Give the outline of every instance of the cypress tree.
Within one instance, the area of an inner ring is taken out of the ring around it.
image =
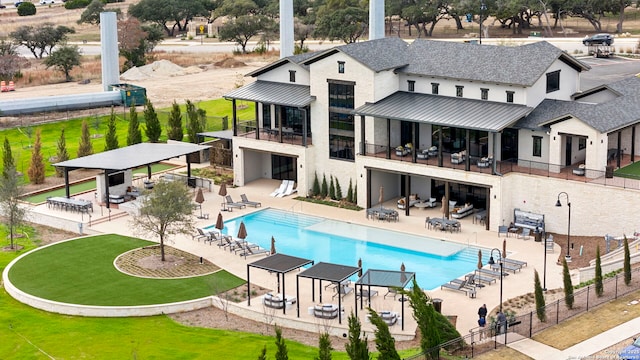
[[[201,119],[199,113],[194,104],[190,100],[186,100],[187,125],[187,133],[189,142],[194,143],[198,143],[198,133],[202,132]]]
[[[353,203],[353,192],[352,183],[352,179],[350,178],[349,182],[349,186],[348,188],[346,201],[350,203]]]
[[[571,280],[571,278],[566,260],[563,257],[563,281],[565,297],[565,304],[570,311],[573,307],[574,301],[573,290],[573,286]]]
[[[258,357],[258,360],[264,360],[268,359],[266,357],[266,345],[262,348],[261,353]]]
[[[167,126],[168,128],[167,135],[170,140],[181,141],[183,140],[182,117],[179,105],[174,101],[172,105],[171,111],[169,115]]]
[[[28,172],[29,179],[32,184],[40,184],[44,183],[45,177],[45,166],[43,158],[41,151],[41,142],[40,129],[37,129],[31,158],[31,163]]]
[[[79,141],[79,145],[77,153],[77,157],[82,157],[93,154],[93,149],[90,136],[88,125],[86,120],[83,120],[81,127],[81,136]]]
[[[339,183],[337,176],[335,179],[336,191],[335,189],[336,195],[336,199],[340,201],[341,200],[343,199],[343,196],[340,184]]]
[[[599,297],[601,297],[603,293],[604,289],[603,288],[603,280],[601,264],[601,259],[600,255],[599,244],[596,249],[595,273],[595,279],[594,279],[596,295]]]
[[[544,297],[543,288],[542,288],[537,270],[534,270],[534,285],[535,299],[536,313],[538,318],[541,322],[545,322],[546,320],[545,298]]]
[[[379,353],[377,359],[380,360],[401,360],[401,359],[395,348],[395,339],[391,336],[388,325],[383,320],[374,309],[369,308],[370,318],[371,323],[377,328],[374,330],[376,347]]]
[[[624,263],[623,267],[624,275],[624,279],[625,285],[629,286],[631,282],[631,272],[630,253],[628,241],[628,240],[625,234],[624,239]]]
[[[11,146],[9,141],[7,137],[6,136],[4,140],[3,155],[3,172],[2,174],[5,179],[9,176],[10,169],[16,170],[15,169],[15,163],[14,159],[12,155]]]
[[[107,132],[105,136],[105,146],[104,151],[107,151],[117,149],[119,146],[117,135],[116,122],[116,117],[115,112],[112,106],[110,116],[107,123]]]
[[[367,344],[367,337],[361,338],[361,324],[359,320],[352,311],[348,318],[349,331],[348,338],[348,342],[345,346],[345,349],[348,355],[351,360],[369,360],[370,356]]]
[[[333,349],[331,345],[331,341],[328,333],[326,332],[325,332],[319,335],[319,353],[317,357],[315,357],[315,360],[331,360],[332,358],[331,352]]]
[[[332,175],[330,175],[329,195],[330,199],[335,200],[336,200],[336,194],[334,182],[334,179]]]
[[[69,160],[69,155],[66,146],[66,141],[64,133],[64,128],[62,128],[61,131],[60,137],[57,142],[57,161],[60,162],[64,161]],[[61,177],[65,174],[64,173],[63,169],[59,167],[55,167],[56,175],[56,176]]]
[[[147,98],[145,105],[144,116],[146,125],[145,128],[145,133],[150,143],[157,143],[161,135],[162,129],[156,112],[151,101]]]
[[[322,199],[325,199],[327,197],[328,193],[328,187],[326,179],[326,175],[323,174],[323,179],[321,187],[320,195]]]
[[[282,330],[276,324],[275,328],[276,336],[276,340],[275,342],[277,349],[275,356],[276,360],[288,360],[288,351],[285,343],[283,338],[282,337]]]
[[[320,186],[317,174],[317,172],[315,172],[314,175],[314,179],[313,186],[312,190],[313,192],[312,196],[316,196],[320,195]]]
[[[128,146],[140,143],[142,142],[142,135],[140,127],[140,124],[136,110],[135,103],[130,106],[129,121],[127,140],[127,144]]]

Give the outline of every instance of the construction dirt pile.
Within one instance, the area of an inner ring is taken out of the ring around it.
[[[198,73],[203,71],[199,66],[192,66],[185,68],[175,64],[168,60],[160,60],[144,66],[131,68],[120,76],[121,80],[132,81],[146,80],[147,79],[172,77]]]

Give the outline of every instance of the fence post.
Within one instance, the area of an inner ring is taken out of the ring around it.
[[[557,300],[556,305],[556,324],[560,323],[559,322],[559,302],[561,301]]]
[[[529,317],[530,317],[529,322],[530,323],[529,330],[529,338],[533,337],[532,336],[532,332],[533,312],[534,311],[530,312]]]

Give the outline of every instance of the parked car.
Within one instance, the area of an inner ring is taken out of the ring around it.
[[[40,0],[40,5],[54,4],[56,2],[53,0]]]
[[[14,5],[16,8],[20,6],[23,2],[24,1],[17,1],[13,3],[15,4]]]
[[[583,44],[587,46],[594,45],[611,45],[614,43],[614,39],[612,35],[607,33],[603,33],[601,34],[597,34],[590,37],[586,38],[583,40]]]
[[[619,353],[619,357],[624,360],[640,360],[640,338],[636,338],[633,343],[625,348]]]
[[[6,6],[2,4],[0,4],[0,9],[2,9],[6,8]]]

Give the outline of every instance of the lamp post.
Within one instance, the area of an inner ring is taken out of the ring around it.
[[[568,194],[565,192],[560,192],[558,195],[557,201],[555,206],[557,207],[561,207],[562,205],[560,201],[561,194],[562,196],[563,194],[566,198],[568,209],[568,220],[567,241],[567,248],[565,257],[566,263],[571,262],[570,247],[570,230],[571,226],[570,222],[571,218],[571,205]]]
[[[484,11],[488,10],[487,9],[487,7],[483,0],[481,0],[480,13],[480,17],[479,36],[479,43],[481,46],[482,42],[482,31],[483,17]]]
[[[499,311],[502,312],[503,294],[503,265],[502,254],[500,250],[496,248],[493,248],[490,253],[490,257],[488,263],[488,264],[492,265],[496,263],[493,256],[494,251],[497,251],[499,257],[500,269],[500,298]]]
[[[543,291],[547,291],[546,284],[546,278],[547,258],[547,243],[546,232],[542,227],[541,229],[542,233],[543,245],[544,256],[543,277]]]

